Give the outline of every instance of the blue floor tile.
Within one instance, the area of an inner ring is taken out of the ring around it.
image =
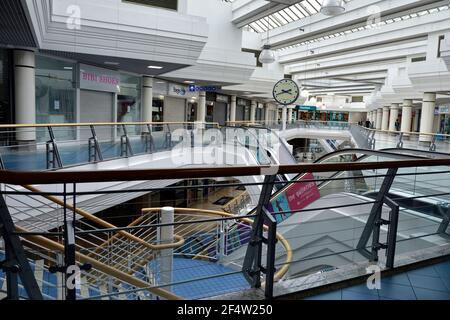
[[[398,284],[408,286],[411,284],[406,274],[397,274],[399,275],[395,275],[386,277],[382,277],[381,280],[382,286],[384,283],[393,284]]]
[[[382,284],[381,288],[379,291],[379,296],[393,299],[398,300],[416,300],[416,297],[412,288],[413,287],[395,284],[391,284],[385,283],[386,284]]]
[[[435,268],[436,272],[438,273],[441,278],[450,278],[450,261],[436,265]]]
[[[378,293],[377,295],[369,294],[365,294],[348,290],[342,290],[342,300],[379,300]]]
[[[425,289],[419,288],[415,288],[415,293],[417,297],[417,299],[422,300],[450,300],[450,293]]]
[[[416,275],[411,274],[408,276],[410,280],[413,287],[416,288],[422,288],[439,291],[448,292],[449,292],[448,289],[440,277],[438,278],[426,276]]]
[[[372,290],[369,289],[366,284],[362,284],[360,285],[356,285],[342,290],[345,291],[350,291],[356,293],[364,294],[367,295],[378,296],[378,292],[376,289]]]
[[[434,277],[439,277],[439,275],[434,267],[435,266],[429,266],[427,267],[426,267],[411,271],[408,272],[408,275],[416,275]]]
[[[444,284],[450,293],[450,278],[442,277],[441,278],[441,279]]]
[[[342,300],[342,295],[341,290],[336,291],[330,292],[329,292],[306,298],[304,299],[307,300]]]

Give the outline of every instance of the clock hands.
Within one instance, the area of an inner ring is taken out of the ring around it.
[[[282,91],[275,95],[278,96],[282,94],[290,94],[292,93],[292,89],[285,90],[281,89],[281,90]]]

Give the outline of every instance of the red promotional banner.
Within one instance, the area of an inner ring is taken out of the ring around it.
[[[277,221],[280,222],[286,219],[293,214],[289,211],[298,211],[320,198],[320,193],[315,182],[313,181],[307,181],[303,182],[297,182],[291,183],[287,189],[279,194],[271,203],[268,209],[273,213],[282,213],[275,216]],[[313,173],[307,173],[298,181],[307,180],[313,180],[314,178]]]
[[[320,194],[315,182],[311,181],[312,182],[304,182],[292,183],[291,187],[286,190],[286,195],[289,206],[291,211],[299,210],[305,207],[316,200],[320,198]],[[301,180],[313,180],[314,178],[313,173],[308,173],[302,177]]]

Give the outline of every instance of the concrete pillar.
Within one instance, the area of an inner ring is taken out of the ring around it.
[[[35,78],[35,54],[33,51],[25,50],[14,50],[14,78],[15,88],[14,92],[15,102],[15,120],[16,124],[36,124],[36,109]],[[36,132],[34,128],[19,128],[17,130],[16,139],[20,142],[36,141]]]
[[[420,125],[420,133],[433,133],[433,129],[434,113],[436,101],[436,93],[424,93],[423,100],[421,116]],[[421,142],[430,142],[432,137],[425,135],[420,135],[419,140]]]
[[[143,79],[143,86],[142,90],[143,90],[142,94],[143,98],[142,113],[142,121],[145,122],[152,122],[153,94],[153,79],[152,77],[144,76]]]
[[[265,117],[264,121],[265,119],[265,124],[268,125],[270,124],[270,119],[269,115],[270,111],[270,104],[265,104],[265,111],[264,115]]]
[[[382,108],[382,122],[381,129],[384,130],[388,130],[389,126],[389,108],[390,107],[386,106]]]
[[[283,106],[282,109],[282,120],[281,118],[282,124],[282,129],[283,131],[286,130],[287,113],[287,106]]]
[[[402,113],[401,128],[401,132],[409,132],[411,131],[412,113],[412,100],[406,98],[403,102]]]
[[[160,267],[161,273],[161,284],[169,284],[172,282],[173,264],[173,249],[165,249],[161,251]],[[160,227],[160,240],[162,244],[172,243],[174,240],[174,225]],[[174,207],[162,207],[161,210],[161,224],[174,224]],[[170,287],[164,287],[169,290],[170,290]]]
[[[236,120],[236,103],[237,99],[236,96],[231,96],[230,111],[230,122],[235,122]]]
[[[206,92],[204,91],[200,91],[199,94],[199,96],[197,108],[197,122],[205,122],[206,118]]]
[[[287,108],[287,123],[289,123],[289,124],[293,122],[293,109],[288,107]]]
[[[254,123],[255,122],[256,114],[257,102],[255,101],[251,101],[250,119],[250,122]]]
[[[378,108],[380,109],[377,109],[376,117],[375,126],[376,129],[380,130],[382,126],[382,108]]]
[[[389,130],[390,131],[396,131],[395,123],[398,118],[399,112],[399,104],[397,104],[393,103],[395,104],[391,104],[390,111]]]
[[[419,123],[420,119],[419,117],[420,109],[415,109],[414,112],[413,123],[412,128],[412,132],[418,132]]]

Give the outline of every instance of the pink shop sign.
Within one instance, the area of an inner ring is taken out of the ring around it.
[[[120,92],[120,74],[116,71],[80,64],[80,70],[79,79],[80,89],[85,89],[98,91],[113,92]]]

